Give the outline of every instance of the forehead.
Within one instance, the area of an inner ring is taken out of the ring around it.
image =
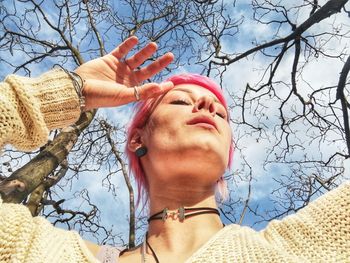
[[[209,90],[201,86],[194,84],[180,84],[178,85],[177,85],[171,90],[168,93],[172,94],[170,93],[182,92],[190,94],[188,95],[193,95],[197,97],[204,96],[209,96],[213,97],[214,101],[220,103],[220,102],[214,93],[213,93]]]

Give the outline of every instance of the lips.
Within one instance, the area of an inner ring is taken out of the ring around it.
[[[211,127],[216,129],[217,131],[217,126],[215,122],[212,118],[205,116],[198,116],[194,118],[187,122],[188,125],[203,125],[201,126],[209,128]]]

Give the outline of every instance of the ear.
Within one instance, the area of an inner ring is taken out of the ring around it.
[[[141,130],[136,128],[132,135],[129,142],[128,143],[128,149],[133,152],[134,152],[139,148],[142,146],[143,146],[143,142],[141,134]]]

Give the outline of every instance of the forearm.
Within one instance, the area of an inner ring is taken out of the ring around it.
[[[0,148],[7,144],[11,144],[19,150],[32,150],[40,146],[46,142],[50,130],[67,126],[75,122],[80,117],[80,108],[79,99],[72,82],[69,76],[63,70],[54,70],[44,74],[37,78],[29,78],[10,75],[0,85]]]

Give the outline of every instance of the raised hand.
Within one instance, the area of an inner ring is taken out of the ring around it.
[[[157,49],[157,45],[152,42],[147,45],[134,55],[128,58],[124,58],[138,42],[137,37],[131,37],[127,39],[111,52],[105,56],[95,59],[83,64],[75,70],[85,81],[83,92],[86,100],[86,110],[102,107],[108,107],[117,106],[129,103],[136,100],[134,88],[136,85],[141,99],[145,99],[158,96],[174,87],[171,82],[160,83],[149,83],[141,85],[143,81],[153,76],[162,70],[173,61],[173,53],[167,53],[148,65],[140,68],[141,65],[154,54]]]

